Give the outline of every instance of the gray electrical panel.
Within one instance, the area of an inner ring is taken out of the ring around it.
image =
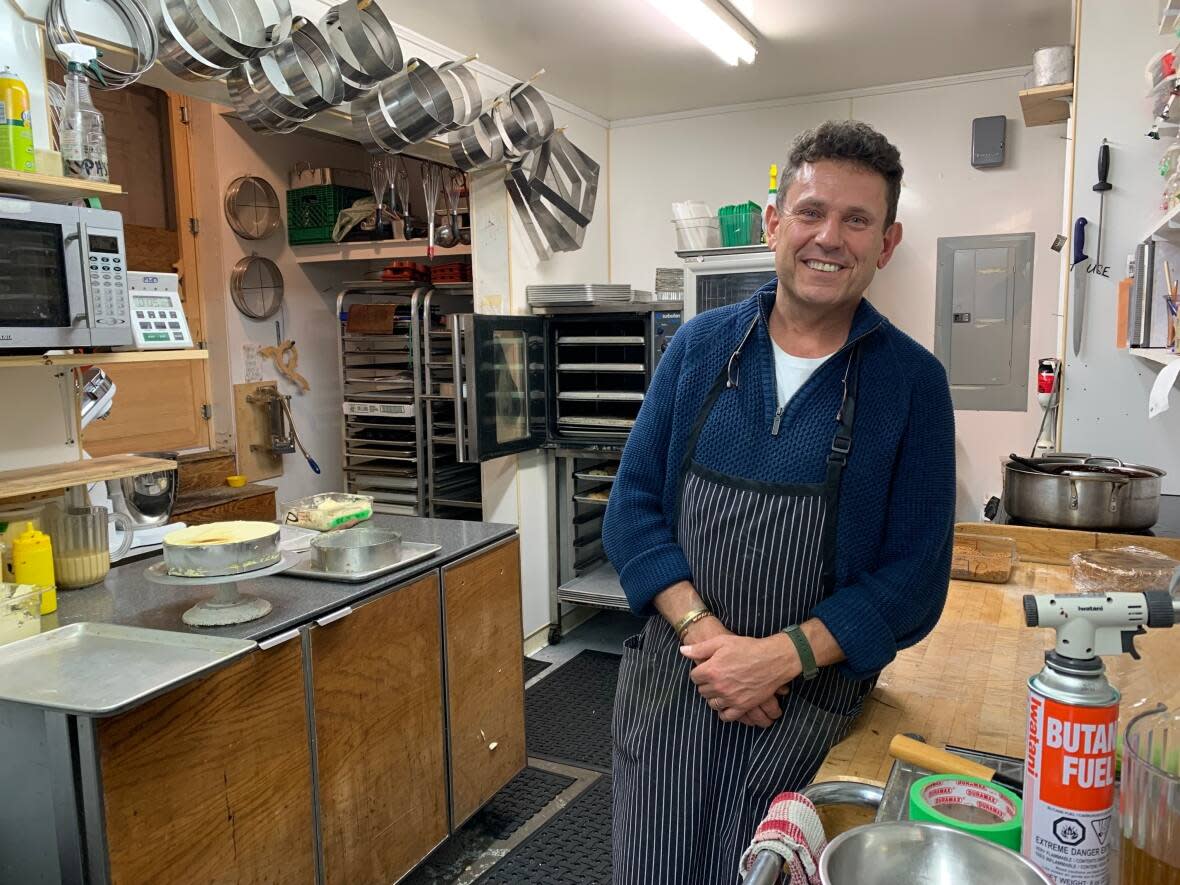
[[[1030,341],[1034,234],[1029,233],[939,238],[937,248],[936,313],[935,354],[947,370],[955,409],[965,410],[1026,411],[1030,370]]]

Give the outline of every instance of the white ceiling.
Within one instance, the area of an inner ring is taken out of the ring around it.
[[[481,62],[524,79],[543,66],[547,72],[539,85],[546,91],[610,120],[689,109],[821,93],[1023,65],[1030,66],[1035,48],[1071,42],[1069,0],[735,0],[730,5],[743,11],[759,37],[759,54],[753,66],[727,67],[644,0],[397,0],[383,5],[393,21],[460,52],[479,51]]]

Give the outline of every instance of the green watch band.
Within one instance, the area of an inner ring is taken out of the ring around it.
[[[799,625],[791,625],[782,630],[792,641],[800,658],[802,669],[802,677],[805,681],[809,681],[817,677],[819,673],[814,653],[808,640]]]

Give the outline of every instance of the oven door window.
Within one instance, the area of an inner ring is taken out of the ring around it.
[[[28,221],[0,220],[0,293],[0,327],[33,327],[46,328],[71,326],[62,230],[59,225]]]
[[[775,278],[776,274],[772,269],[765,271],[743,271],[730,273],[700,274],[696,275],[696,310],[698,314],[708,310],[741,302],[753,295],[761,286]]]

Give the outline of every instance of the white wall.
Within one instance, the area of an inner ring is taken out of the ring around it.
[[[1063,405],[1063,442],[1069,450],[1116,456],[1128,461],[1153,465],[1168,471],[1162,489],[1169,494],[1180,494],[1180,395],[1172,389],[1172,410],[1153,420],[1147,418],[1148,393],[1160,368],[1114,347],[1116,282],[1125,275],[1127,257],[1162,215],[1159,204],[1164,183],[1155,168],[1170,139],[1167,135],[1159,142],[1144,137],[1152,122],[1141,71],[1153,53],[1176,46],[1175,37],[1158,35],[1159,5],[1155,0],[1125,0],[1121,4],[1087,0],[1082,7],[1080,66],[1076,95],[1074,214],[1088,218],[1086,252],[1095,257],[1098,232],[1098,194],[1093,192],[1099,144],[1108,138],[1111,149],[1110,178],[1113,188],[1106,196],[1102,250],[1104,263],[1111,266],[1110,279],[1089,276],[1084,341],[1079,359],[1068,346]],[[1163,250],[1156,250],[1157,293],[1161,291]],[[1167,254],[1174,269],[1177,265],[1178,250],[1171,248]]]
[[[651,285],[656,266],[679,266],[670,218],[671,201],[700,198],[714,207],[748,200],[764,203],[768,165],[783,162],[790,141],[800,131],[828,119],[856,118],[876,126],[899,147],[906,171],[899,212],[905,236],[890,266],[878,276],[868,296],[895,324],[929,348],[933,348],[936,242],[939,237],[1033,231],[1036,235],[1030,377],[1039,357],[1056,353],[1058,256],[1047,248],[1060,227],[1065,125],[1024,128],[1017,97],[1023,75],[1009,70],[970,76],[827,96],[616,123],[611,131],[612,280]],[[1000,457],[1032,447],[1041,418],[1031,384],[1028,412],[957,412],[959,474],[958,517],[976,518],[988,496],[1000,492]],[[969,163],[972,118],[1000,114],[1007,116],[1007,162],[999,169],[976,170]]]

